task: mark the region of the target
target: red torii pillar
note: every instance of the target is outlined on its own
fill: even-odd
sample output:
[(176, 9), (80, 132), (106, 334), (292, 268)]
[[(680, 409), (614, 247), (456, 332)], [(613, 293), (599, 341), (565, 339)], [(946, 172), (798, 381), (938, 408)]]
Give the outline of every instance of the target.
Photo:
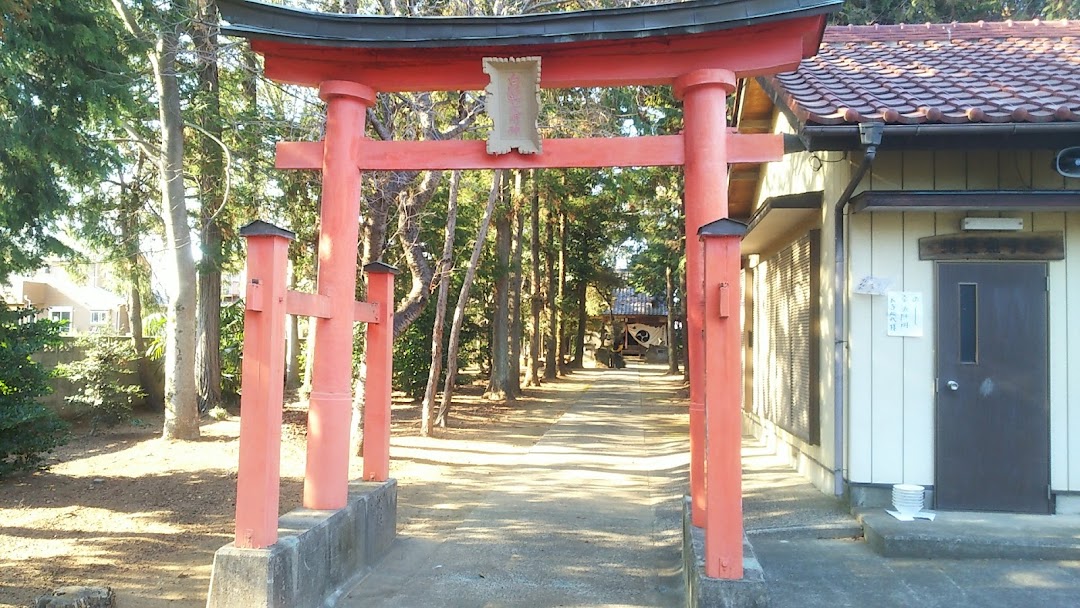
[(347, 503), (352, 388), (353, 308), (355, 300), (360, 200), (359, 150), (365, 125), (365, 109), (374, 103), (376, 94), (370, 87), (347, 81), (325, 81), (320, 87), (319, 95), (327, 104), (326, 135), (323, 144), (322, 167), (323, 178), (318, 257), (318, 294), (327, 298), (334, 315), (315, 322), (311, 387), (309, 403), (307, 453), (303, 505), (313, 509), (340, 509)]
[(692, 523), (699, 527), (705, 527), (706, 498), (705, 443), (705, 392), (704, 382), (706, 370), (703, 315), (705, 305), (703, 287), (705, 268), (701, 248), (692, 241), (702, 226), (715, 219), (728, 217), (727, 192), (728, 155), (727, 151), (726, 96), (735, 89), (736, 77), (732, 71), (721, 69), (701, 69), (679, 76), (674, 83), (674, 93), (684, 104), (684, 188), (686, 221), (687, 325), (687, 348), (690, 382), (689, 424), (690, 428), (690, 482)]

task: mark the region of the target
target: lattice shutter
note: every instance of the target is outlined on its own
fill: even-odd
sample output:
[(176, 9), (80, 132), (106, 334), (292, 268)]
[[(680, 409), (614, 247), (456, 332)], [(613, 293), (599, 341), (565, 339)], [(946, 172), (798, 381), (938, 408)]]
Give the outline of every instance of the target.
[(814, 325), (818, 309), (816, 282), (817, 267), (815, 245), (817, 232), (812, 232), (759, 265), (755, 277), (755, 300), (761, 314), (755, 321), (755, 394), (764, 416), (789, 432), (812, 443), (818, 441), (817, 416), (817, 348)]

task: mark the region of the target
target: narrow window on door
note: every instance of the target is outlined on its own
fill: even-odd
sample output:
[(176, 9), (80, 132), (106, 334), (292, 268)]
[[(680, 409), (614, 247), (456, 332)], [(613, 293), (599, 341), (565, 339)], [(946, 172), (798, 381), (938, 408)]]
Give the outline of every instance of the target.
[(978, 362), (978, 333), (977, 284), (971, 283), (960, 283), (959, 288), (959, 355), (960, 363), (974, 364)]

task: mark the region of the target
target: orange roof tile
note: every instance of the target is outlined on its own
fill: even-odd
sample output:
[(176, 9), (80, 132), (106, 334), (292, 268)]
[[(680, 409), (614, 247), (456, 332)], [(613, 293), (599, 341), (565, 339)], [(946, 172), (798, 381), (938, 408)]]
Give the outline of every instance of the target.
[(1037, 21), (876, 26), (831, 26), (826, 29), (818, 55), (802, 61), (799, 70), (761, 79), (763, 86), (790, 108), (803, 123), (834, 125), (874, 121), (898, 124), (946, 123), (1016, 123), (1057, 121), (1080, 122), (1080, 21)]

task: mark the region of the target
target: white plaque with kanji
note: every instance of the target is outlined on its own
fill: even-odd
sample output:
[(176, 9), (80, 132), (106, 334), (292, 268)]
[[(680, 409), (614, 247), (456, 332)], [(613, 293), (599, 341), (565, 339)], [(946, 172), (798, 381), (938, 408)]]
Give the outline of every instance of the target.
[(490, 76), (490, 82), (486, 89), (486, 110), (494, 124), (487, 140), (487, 153), (492, 154), (505, 154), (516, 148), (522, 154), (537, 154), (543, 151), (537, 125), (539, 107), (540, 57), (525, 57), (520, 58), (483, 58), (483, 70)]

